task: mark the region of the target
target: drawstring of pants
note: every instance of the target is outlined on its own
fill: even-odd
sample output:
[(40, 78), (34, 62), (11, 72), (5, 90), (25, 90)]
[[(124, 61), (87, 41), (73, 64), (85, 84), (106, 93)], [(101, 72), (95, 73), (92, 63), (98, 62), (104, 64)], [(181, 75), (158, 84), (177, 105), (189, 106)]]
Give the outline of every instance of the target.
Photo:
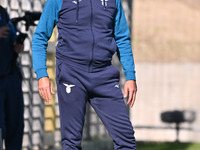
[(103, 0), (104, 6), (104, 10), (106, 10), (106, 4), (105, 0)]
[(76, 14), (76, 23), (78, 23), (79, 11), (79, 0), (75, 0), (77, 1)]

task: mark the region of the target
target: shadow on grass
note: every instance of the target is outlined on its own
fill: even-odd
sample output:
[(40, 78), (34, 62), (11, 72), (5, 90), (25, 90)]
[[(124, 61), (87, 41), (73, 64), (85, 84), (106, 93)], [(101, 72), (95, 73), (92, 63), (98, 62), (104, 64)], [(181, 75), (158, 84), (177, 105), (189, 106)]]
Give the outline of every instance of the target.
[(137, 150), (200, 150), (200, 143), (178, 143), (174, 142), (174, 143), (169, 142), (163, 143), (147, 142), (137, 142)]

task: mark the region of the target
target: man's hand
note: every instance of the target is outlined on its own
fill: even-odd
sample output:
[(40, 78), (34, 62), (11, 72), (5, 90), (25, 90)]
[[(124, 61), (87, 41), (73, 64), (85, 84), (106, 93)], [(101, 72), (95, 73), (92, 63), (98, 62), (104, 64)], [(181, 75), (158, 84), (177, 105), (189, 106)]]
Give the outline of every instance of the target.
[(129, 92), (129, 98), (127, 104), (128, 104), (132, 107), (134, 104), (136, 97), (137, 88), (136, 81), (134, 80), (129, 80), (125, 82), (124, 89), (124, 98), (127, 98)]
[(52, 87), (51, 83), (48, 77), (43, 77), (38, 80), (38, 85), (39, 93), (41, 97), (44, 101), (49, 103), (50, 101), (51, 103), (51, 94), (55, 94)]
[(0, 27), (0, 39), (7, 38), (9, 34), (10, 30), (11, 29), (7, 26), (2, 26), (4, 27)]
[(14, 51), (19, 54), (20, 53), (24, 50), (24, 45), (22, 44), (20, 44), (15, 41), (13, 44), (14, 48)]

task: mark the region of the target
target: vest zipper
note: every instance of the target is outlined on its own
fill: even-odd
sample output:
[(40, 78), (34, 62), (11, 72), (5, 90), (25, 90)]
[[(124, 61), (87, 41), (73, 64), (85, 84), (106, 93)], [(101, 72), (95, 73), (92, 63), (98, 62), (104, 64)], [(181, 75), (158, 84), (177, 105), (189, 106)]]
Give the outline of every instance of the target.
[(91, 60), (89, 64), (88, 72), (91, 72), (92, 68), (91, 70), (92, 61), (93, 63), (94, 51), (94, 46), (95, 42), (94, 38), (93, 25), (93, 11), (92, 0), (90, 0), (91, 12), (91, 24), (90, 24), (92, 36), (92, 41), (93, 39), (92, 46), (92, 53), (91, 51), (92, 55), (91, 53), (92, 57), (91, 55)]

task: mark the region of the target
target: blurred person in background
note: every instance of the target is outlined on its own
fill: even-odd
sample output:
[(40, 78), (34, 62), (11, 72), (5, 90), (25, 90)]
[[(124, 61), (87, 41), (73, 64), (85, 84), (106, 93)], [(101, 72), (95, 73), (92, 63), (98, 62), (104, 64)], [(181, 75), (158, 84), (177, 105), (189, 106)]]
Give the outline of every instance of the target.
[(18, 53), (22, 52), (24, 48), (23, 44), (19, 44), (16, 42), (17, 36), (13, 25), (6, 10), (0, 5), (0, 127), (2, 131), (2, 136), (5, 141), (5, 146), (6, 150), (22, 150), (22, 143), (24, 124), (24, 120), (23, 116), (24, 112), (24, 106), (22, 88), (22, 76), (19, 70), (17, 63), (17, 59)]
[(112, 56), (117, 51), (126, 76), (126, 82), (124, 88), (124, 95), (125, 99), (129, 95), (128, 103), (132, 107), (134, 103), (136, 94), (135, 67), (131, 47), (128, 27), (120, 0), (47, 0), (37, 28), (34, 34), (32, 42), (33, 66), (37, 75), (39, 92), (41, 97), (47, 102), (51, 102), (51, 94), (54, 94), (47, 72), (46, 59), (46, 53), (47, 43), (52, 34), (53, 28), (57, 25), (59, 34), (58, 39), (58, 43), (56, 49), (56, 56), (57, 60), (56, 69), (56, 77), (60, 114), (61, 126), (62, 144), (63, 150), (81, 150), (81, 144), (84, 119), (86, 108), (86, 103), (89, 102), (95, 110), (107, 129), (114, 142), (114, 146), (116, 150), (136, 150), (136, 146), (133, 128), (129, 118), (127, 110), (119, 84), (119, 72), (115, 67), (111, 65)]

